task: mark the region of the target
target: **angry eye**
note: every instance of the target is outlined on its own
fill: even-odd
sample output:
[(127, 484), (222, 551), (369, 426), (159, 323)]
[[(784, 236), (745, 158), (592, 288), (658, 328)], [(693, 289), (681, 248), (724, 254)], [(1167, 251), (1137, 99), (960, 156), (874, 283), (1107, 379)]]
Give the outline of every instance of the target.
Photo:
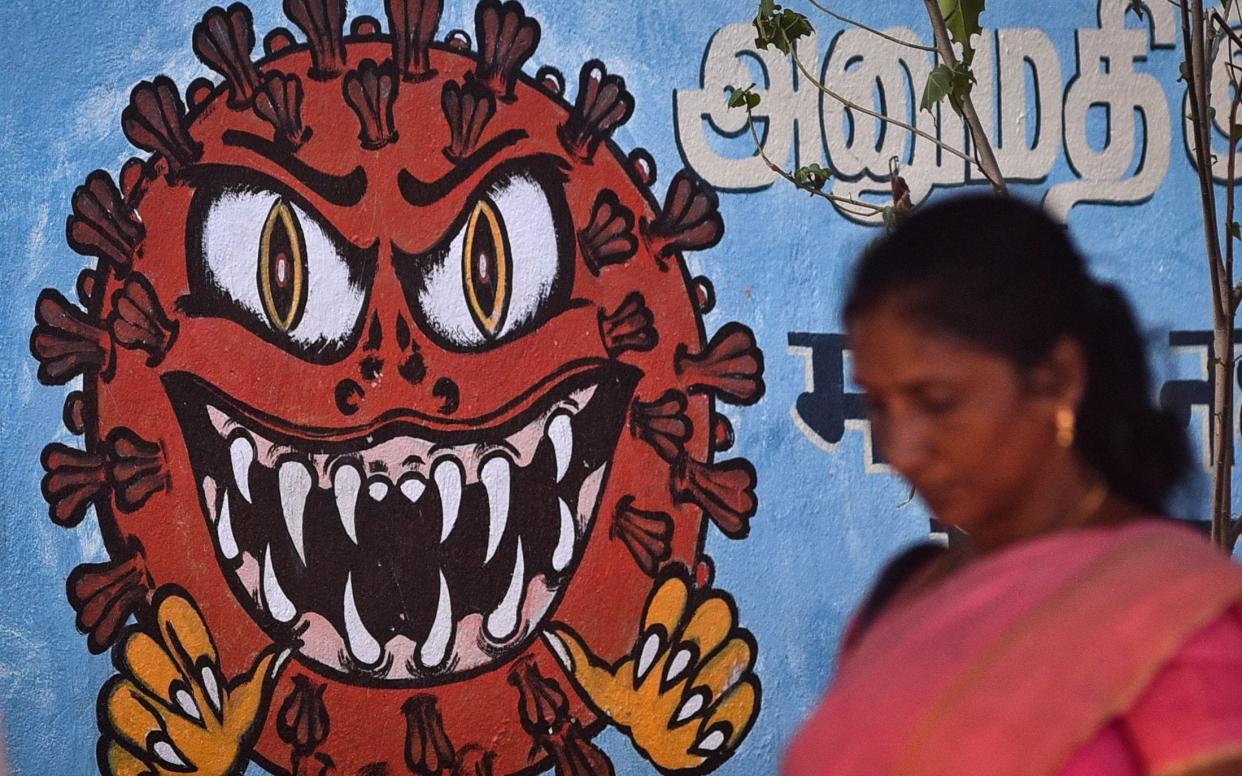
[(189, 244), (193, 312), (231, 317), (267, 339), (309, 360), (331, 360), (345, 353), (358, 332), (367, 289), (365, 264), (356, 250), (290, 197), (267, 190), (233, 186), (210, 196), (195, 209), (204, 215)]
[(468, 208), (464, 221), (446, 247), (422, 260), (414, 295), (421, 323), (438, 339), (457, 349), (479, 349), (518, 336), (540, 322), (551, 310), (550, 302), (566, 284), (563, 218), (550, 200), (546, 187), (531, 173), (523, 171), (500, 179), (476, 196)]

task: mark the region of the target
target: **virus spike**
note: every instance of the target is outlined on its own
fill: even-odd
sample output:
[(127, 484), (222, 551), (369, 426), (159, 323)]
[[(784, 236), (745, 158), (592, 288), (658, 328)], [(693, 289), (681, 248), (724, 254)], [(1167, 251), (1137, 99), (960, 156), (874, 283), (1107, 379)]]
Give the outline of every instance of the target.
[(693, 573), (694, 585), (696, 590), (705, 590), (710, 588), (714, 585), (715, 567), (713, 559), (705, 554), (701, 554), (695, 564)]
[(262, 86), (254, 97), (253, 108), (258, 116), (274, 127), (276, 142), (295, 150), (301, 147), (310, 137), (312, 131), (304, 125), (302, 116), (303, 90), (300, 78), (294, 74), (285, 75), (279, 72), (272, 72), (266, 76)]
[(554, 67), (545, 65), (539, 68), (536, 74), (535, 81), (549, 93), (558, 96), (562, 96), (565, 91), (565, 79), (563, 73), (558, 69)]
[(479, 42), (479, 60), (476, 71), (479, 80), (499, 98), (506, 102), (514, 100), (514, 87), (521, 68), (534, 52), (540, 40), (541, 28), (536, 20), (527, 16), (521, 4), (515, 0), (509, 0), (502, 4), (497, 0), (482, 0), (477, 7), (475, 15), (476, 37)]
[(709, 279), (703, 276), (699, 276), (694, 279), (693, 284), (694, 298), (696, 306), (701, 314), (708, 314), (715, 308), (716, 300), (714, 287)]
[(393, 109), (396, 97), (396, 82), (389, 68), (378, 66), (374, 60), (364, 59), (355, 70), (346, 73), (343, 87), (345, 100), (358, 117), (361, 127), (359, 137), (365, 150), (376, 150), (398, 139), (394, 124)]
[(94, 256), (109, 261), (120, 274), (127, 271), (138, 253), (146, 233), (145, 227), (134, 210), (128, 206), (112, 178), (106, 171), (96, 170), (88, 175), (85, 183), (75, 189), (71, 203), (73, 213), (67, 220), (66, 235), (70, 248), (83, 255)]
[(601, 142), (609, 138), (615, 130), (629, 119), (634, 109), (634, 98), (627, 90), (624, 79), (617, 75), (609, 75), (604, 64), (598, 60), (590, 60), (580, 70), (579, 86), (574, 106), (565, 125), (560, 128), (559, 134), (565, 148), (583, 161), (589, 162)]
[(251, 57), (256, 41), (251, 11), (244, 3), (234, 2), (226, 10), (212, 6), (193, 30), (192, 46), (195, 53), (203, 63), (225, 78), (230, 88), (229, 108), (242, 109), (250, 105), (260, 84), (260, 75)]
[(476, 146), (487, 124), (495, 114), (496, 104), (494, 94), (468, 73), (463, 85), (449, 79), (444, 83), (441, 97), (442, 109), (450, 129), (451, 137), (450, 145), (444, 149), (444, 154), (451, 160), (456, 162), (466, 157)]
[(355, 18), (351, 24), (350, 31), (352, 36), (365, 37), (377, 36), (383, 31), (379, 21), (374, 16), (366, 15), (362, 15)]
[(385, 0), (385, 8), (390, 24), (393, 49), (393, 60), (402, 80), (413, 82), (426, 80), (434, 75), (435, 71), (431, 69), (429, 55), (430, 45), (436, 34), (443, 6), (443, 0)]
[(190, 111), (197, 111), (207, 102), (215, 88), (213, 82), (206, 78), (200, 77), (193, 80), (186, 89), (185, 95), (186, 105)]
[(76, 284), (76, 290), (79, 299), (79, 303), (84, 307), (89, 307), (95, 290), (98, 277), (96, 270), (88, 268), (84, 268), (79, 274)]
[(543, 677), (534, 661), (530, 658), (522, 661), (509, 672), (509, 682), (518, 688), (520, 697), (519, 712), (523, 727), (534, 736), (544, 733), (564, 722), (568, 716), (568, 700), (557, 682)]
[(611, 538), (622, 540), (641, 569), (650, 576), (655, 576), (660, 564), (671, 557), (672, 518), (664, 512), (639, 510), (633, 506), (633, 496), (626, 496), (617, 504), (609, 534)]
[(745, 538), (749, 531), (749, 520), (757, 511), (757, 501), (754, 491), (756, 480), (755, 469), (749, 461), (741, 458), (712, 463), (706, 463), (685, 457), (678, 471), (674, 473), (673, 492), (676, 503), (696, 503), (727, 537), (735, 539)]
[(105, 378), (109, 376), (113, 361), (113, 346), (109, 332), (79, 308), (68, 301), (60, 292), (53, 289), (44, 289), (37, 301), (35, 311), (36, 325), (31, 334), (30, 351), (40, 363), (38, 378), (43, 385), (62, 385), (74, 378), (95, 371)]
[(202, 146), (192, 140), (188, 133), (186, 108), (173, 81), (165, 76), (159, 76), (152, 82), (142, 81), (132, 89), (130, 103), (122, 113), (122, 129), (127, 138), (138, 148), (162, 155), (169, 167), (169, 176), (174, 177), (201, 156)]
[(52, 443), (45, 447), (41, 455), (41, 464), (46, 473), (41, 482), (42, 493), (49, 506), (49, 515), (56, 524), (66, 527), (74, 527), (80, 523), (93, 500), (103, 494), (108, 485), (104, 457), (58, 443)]
[(76, 613), (75, 624), (79, 631), (87, 635), (87, 645), (91, 653), (99, 654), (107, 650), (117, 639), (125, 622), (137, 609), (146, 604), (152, 589), (140, 549), (135, 542), (131, 542), (123, 556), (103, 563), (81, 564), (70, 573), (66, 586), (68, 600)]
[(614, 768), (607, 755), (592, 742), (576, 720), (571, 720), (565, 723), (565, 731), (557, 737), (547, 736), (544, 741), (544, 747), (551, 753), (555, 768), (553, 772), (567, 776), (613, 776)]
[(724, 225), (720, 215), (718, 198), (714, 189), (695, 174), (686, 170), (681, 170), (675, 176), (668, 189), (661, 212), (654, 222), (650, 224), (647, 233), (658, 258), (666, 258), (678, 251), (706, 249), (716, 245), (723, 235)]
[(715, 452), (725, 452), (731, 449), (735, 443), (735, 433), (731, 422), (725, 416), (717, 414), (713, 417), (712, 430), (712, 450)]
[(476, 745), (470, 745), (462, 749), (457, 755), (457, 764), (452, 776), (494, 776), (494, 766), (495, 754)]
[(605, 188), (596, 196), (590, 221), (578, 234), (580, 248), (584, 259), (592, 274), (598, 275), (602, 267), (627, 261), (634, 255), (637, 249), (637, 239), (633, 230), (635, 221), (633, 212), (621, 204), (615, 192)]
[(264, 38), (263, 44), (265, 55), (272, 56), (287, 50), (296, 45), (296, 40), (289, 29), (282, 27), (276, 27), (269, 32)]
[(708, 390), (715, 392), (718, 398), (731, 404), (752, 405), (761, 398), (765, 390), (762, 377), (764, 365), (762, 352), (758, 348), (752, 331), (741, 323), (731, 322), (722, 327), (713, 337), (701, 353), (690, 355), (684, 345), (679, 345), (675, 355), (675, 369), (688, 391)]
[(85, 393), (81, 391), (73, 391), (66, 397), (62, 413), (62, 420), (67, 430), (71, 433), (79, 436), (85, 433), (88, 426), (93, 425), (95, 418), (87, 402)]
[(465, 30), (459, 29), (453, 29), (446, 35), (445, 42), (452, 50), (460, 52), (466, 52), (471, 50), (473, 43), (470, 35)]
[(435, 776), (445, 770), (453, 767), (455, 760), (455, 751), (445, 732), (442, 718), (436, 704), (435, 696), (424, 694), (411, 697), (401, 707), (406, 719), (405, 762), (411, 772), (425, 776)]
[(139, 273), (134, 273), (113, 295), (113, 308), (108, 321), (115, 342), (125, 348), (145, 350), (148, 354), (147, 365), (153, 367), (160, 364), (177, 337), (178, 325), (167, 317), (149, 281)]
[(615, 311), (608, 313), (601, 310), (598, 317), (601, 335), (604, 346), (610, 357), (617, 358), (626, 350), (648, 351), (654, 348), (658, 342), (658, 333), (654, 327), (654, 318), (641, 293), (632, 291)]
[(163, 453), (160, 445), (143, 439), (131, 430), (119, 427), (114, 429), (107, 438), (107, 471), (119, 508), (126, 513), (136, 511), (155, 493), (166, 488), (168, 484), (168, 476), (164, 466)]
[(303, 674), (294, 674), (293, 686), (280, 707), (276, 722), (276, 728), (280, 739), (290, 746), (299, 760), (309, 756), (328, 735), (330, 726), (329, 714), (322, 698), (327, 684), (313, 685), (309, 677)]
[(693, 431), (692, 423), (686, 414), (687, 398), (682, 392), (670, 389), (653, 402), (634, 401), (630, 418), (630, 431), (633, 436), (641, 439), (653, 447), (664, 461), (672, 463), (684, 454), (685, 443), (691, 438)]
[(309, 76), (317, 80), (328, 80), (340, 75), (344, 71), (347, 59), (343, 38), (343, 34), (346, 6), (346, 0), (284, 0), (283, 8), (286, 15), (308, 38), (313, 64)]
[(146, 176), (146, 165), (144, 161), (136, 157), (130, 157), (122, 167), (120, 177), (120, 189), (127, 203), (133, 206), (136, 200), (139, 189)]
[(634, 148), (627, 157), (631, 171), (643, 185), (649, 187), (657, 181), (657, 167), (654, 157), (644, 148)]

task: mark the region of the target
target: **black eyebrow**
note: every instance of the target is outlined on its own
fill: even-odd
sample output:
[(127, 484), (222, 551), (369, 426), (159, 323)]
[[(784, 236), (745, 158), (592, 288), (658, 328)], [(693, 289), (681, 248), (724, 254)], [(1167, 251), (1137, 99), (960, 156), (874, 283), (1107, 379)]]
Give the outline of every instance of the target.
[(407, 169), (402, 169), (398, 176), (398, 185), (403, 198), (410, 204), (419, 207), (427, 206), (444, 198), (453, 189), (463, 182), (486, 162), (503, 150), (528, 136), (524, 130), (514, 129), (502, 133), (481, 147), (465, 159), (461, 161), (449, 172), (437, 180), (426, 182), (416, 179)]
[(332, 175), (311, 167), (296, 157), (293, 153), (262, 137), (238, 130), (226, 130), (223, 135), (223, 143), (227, 146), (244, 148), (264, 157), (277, 164), (310, 189), (331, 204), (346, 207), (357, 205), (361, 201), (367, 190), (367, 175), (360, 165), (347, 175)]

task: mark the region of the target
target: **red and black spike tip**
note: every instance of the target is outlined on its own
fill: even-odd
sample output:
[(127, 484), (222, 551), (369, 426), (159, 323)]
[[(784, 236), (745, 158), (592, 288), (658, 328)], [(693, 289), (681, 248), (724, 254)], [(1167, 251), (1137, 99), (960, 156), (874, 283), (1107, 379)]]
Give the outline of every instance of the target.
[(313, 682), (305, 674), (294, 674), (293, 687), (281, 704), (276, 721), (276, 727), (279, 737), (294, 750), (295, 760), (300, 760), (312, 754), (328, 735), (330, 728), (330, 717), (323, 699), (326, 684)]
[(450, 49), (459, 52), (467, 52), (471, 50), (473, 44), (469, 33), (461, 29), (453, 29), (446, 35), (445, 42)]
[(611, 358), (617, 358), (627, 350), (648, 351), (658, 345), (658, 333), (654, 326), (654, 316), (651, 310), (646, 306), (644, 297), (638, 292), (631, 292), (616, 310), (610, 312), (600, 311), (598, 317), (601, 336), (605, 349)]
[(464, 83), (460, 84), (450, 79), (443, 84), (441, 99), (442, 109), (450, 130), (450, 145), (444, 149), (444, 153), (450, 160), (457, 162), (469, 155), (476, 147), (488, 123), (495, 114), (496, 102), (494, 94), (468, 73)]
[(679, 345), (675, 357), (675, 370), (688, 391), (712, 391), (721, 400), (731, 404), (752, 405), (763, 396), (765, 389), (763, 378), (764, 364), (762, 351), (758, 348), (751, 328), (736, 322), (731, 322), (719, 329), (701, 353), (690, 354), (684, 345)]
[(397, 93), (397, 84), (388, 64), (381, 66), (371, 59), (364, 59), (357, 68), (345, 74), (343, 89), (345, 100), (359, 119), (361, 127), (359, 137), (365, 150), (377, 150), (397, 140), (397, 131), (394, 124), (393, 110)]
[(568, 700), (557, 681), (542, 676), (534, 660), (527, 659), (522, 661), (509, 672), (509, 681), (519, 689), (519, 716), (523, 727), (552, 758), (556, 773), (568, 776), (612, 776), (613, 768), (606, 755), (592, 744), (578, 722), (569, 712)]
[(357, 37), (374, 37), (379, 36), (382, 32), (382, 27), (379, 22), (375, 17), (368, 15), (360, 15), (351, 22), (350, 29), (350, 35)]
[(38, 378), (43, 385), (62, 385), (77, 377), (90, 373), (97, 374), (104, 379), (109, 378), (114, 361), (113, 343), (109, 332), (92, 317), (68, 301), (60, 292), (53, 289), (45, 289), (38, 298), (35, 309), (36, 325), (30, 337), (30, 352), (39, 361)]
[(653, 402), (644, 402), (635, 398), (630, 417), (630, 431), (633, 436), (642, 440), (653, 447), (663, 460), (671, 463), (679, 459), (684, 453), (686, 444), (693, 434), (693, 426), (686, 413), (687, 399), (684, 393), (670, 389)]
[(284, 0), (283, 9), (287, 17), (307, 36), (312, 58), (312, 67), (309, 73), (310, 77), (317, 80), (327, 80), (339, 76), (345, 69), (347, 58), (343, 37), (346, 8), (346, 0)]
[(238, 2), (230, 5), (227, 10), (216, 7), (210, 8), (193, 30), (192, 48), (201, 61), (224, 78), (230, 86), (229, 107), (242, 110), (250, 105), (261, 82), (260, 73), (250, 57), (256, 43), (252, 13), (246, 5)]
[(103, 170), (96, 170), (88, 175), (85, 183), (75, 189), (71, 202), (72, 214), (67, 220), (66, 237), (71, 248), (82, 255), (93, 256), (109, 261), (118, 274), (123, 274), (132, 264), (140, 249), (146, 234), (145, 227), (136, 211), (127, 205), (121, 192), (109, 174)]
[(89, 308), (98, 282), (98, 275), (97, 270), (89, 268), (85, 268), (79, 273), (75, 288), (81, 306)]
[(253, 106), (254, 112), (275, 129), (275, 142), (294, 150), (300, 148), (311, 136), (311, 130), (303, 123), (302, 110), (304, 96), (302, 82), (297, 75), (272, 72), (265, 77), (263, 84), (254, 97)]
[(126, 620), (141, 607), (146, 605), (153, 588), (146, 570), (140, 547), (132, 540), (115, 559), (104, 562), (78, 565), (69, 575), (66, 586), (67, 597), (76, 614), (75, 625), (80, 632), (86, 634), (88, 648), (92, 654), (99, 654), (110, 648), (116, 641)]
[(693, 280), (693, 296), (696, 307), (701, 314), (709, 314), (715, 307), (716, 299), (714, 286), (708, 278), (700, 275)]
[(435, 38), (443, 7), (443, 0), (385, 0), (385, 9), (389, 20), (393, 50), (393, 60), (402, 80), (413, 82), (426, 80), (434, 75), (429, 58), (430, 44)]
[(135, 209), (142, 183), (146, 180), (147, 168), (146, 164), (143, 160), (136, 157), (131, 157), (122, 166), (120, 176), (120, 189), (127, 205)]
[(626, 496), (618, 502), (609, 531), (609, 537), (623, 541), (638, 565), (648, 575), (654, 577), (662, 563), (671, 557), (671, 540), (673, 532), (673, 522), (671, 516), (664, 512), (641, 510), (633, 506), (634, 497)]
[(721, 462), (705, 463), (686, 457), (673, 474), (673, 493), (676, 503), (696, 503), (726, 536), (733, 539), (745, 538), (749, 532), (749, 521), (757, 510), (757, 499), (755, 495), (756, 473), (752, 464), (746, 459), (734, 459)]
[(630, 169), (637, 180), (646, 187), (650, 187), (656, 182), (658, 174), (657, 166), (654, 158), (649, 151), (643, 148), (634, 148), (629, 154), (627, 158)]
[(165, 466), (163, 450), (159, 444), (145, 440), (128, 428), (118, 427), (110, 432), (105, 444), (108, 479), (112, 487), (118, 507), (125, 512), (132, 512), (142, 507), (150, 497), (168, 486), (168, 474)]
[(528, 17), (520, 3), (513, 0), (502, 3), (497, 0), (482, 0), (476, 8), (475, 16), (476, 36), (479, 46), (479, 59), (476, 71), (477, 78), (502, 101), (514, 100), (514, 87), (522, 67), (537, 48), (541, 35), (540, 25), (535, 19)]
[(265, 55), (272, 56), (287, 50), (296, 45), (296, 40), (291, 32), (287, 29), (283, 27), (275, 27), (264, 37), (263, 44)]
[(42, 495), (49, 505), (49, 515), (56, 524), (66, 527), (73, 527), (79, 524), (93, 501), (104, 493), (108, 486), (108, 481), (105, 458), (101, 455), (69, 447), (59, 443), (51, 443), (44, 448), (41, 455), (41, 464), (46, 473), (41, 482)]
[(129, 105), (122, 112), (122, 129), (127, 138), (138, 148), (161, 155), (169, 165), (169, 178), (175, 178), (184, 168), (198, 160), (202, 153), (202, 146), (191, 139), (189, 134), (186, 108), (174, 82), (166, 76), (159, 76), (151, 82), (142, 81), (132, 89)]
[(82, 391), (72, 391), (65, 400), (62, 412), (62, 420), (67, 430), (71, 433), (78, 436), (83, 435), (89, 427), (93, 426), (96, 419), (93, 409), (87, 400), (86, 394)]
[(716, 414), (713, 418), (712, 425), (712, 450), (717, 453), (731, 450), (735, 443), (735, 433), (731, 422), (723, 415)]
[[(661, 211), (655, 221), (649, 224), (644, 223), (645, 232), (658, 258), (665, 259), (680, 251), (707, 249), (717, 244), (723, 236), (724, 226), (719, 210), (718, 196), (712, 187), (695, 174), (687, 170), (681, 170), (676, 174), (667, 191)], [(660, 261), (663, 268), (667, 268), (667, 262)]]
[(567, 150), (583, 161), (590, 161), (599, 145), (630, 118), (634, 109), (634, 98), (627, 89), (623, 78), (614, 74), (608, 74), (605, 65), (600, 60), (590, 60), (580, 70), (579, 85), (574, 107), (565, 125), (560, 128), (559, 133), (563, 144)]
[(455, 751), (445, 731), (435, 696), (421, 693), (410, 698), (401, 707), (406, 720), (405, 761), (411, 772), (423, 776), (436, 776), (445, 770), (453, 767), (455, 762)]
[(637, 249), (637, 239), (634, 232), (635, 221), (633, 212), (621, 204), (615, 192), (604, 188), (596, 197), (589, 223), (578, 234), (579, 246), (587, 266), (594, 275), (598, 275), (604, 266), (625, 262), (633, 256)]
[(185, 91), (185, 99), (187, 107), (191, 112), (201, 109), (209, 100), (215, 88), (214, 84), (210, 79), (203, 77), (193, 79)]
[(112, 300), (113, 308), (107, 320), (115, 342), (124, 348), (142, 350), (147, 353), (147, 366), (153, 367), (161, 363), (174, 342), (179, 329), (178, 324), (167, 317), (149, 281), (141, 273), (133, 273), (122, 286), (114, 292)]
[(558, 69), (554, 67), (545, 65), (539, 68), (536, 73), (535, 82), (542, 88), (550, 94), (557, 96), (564, 95), (566, 82), (563, 73)]
[(457, 764), (453, 772), (453, 776), (494, 776), (494, 769), (495, 753), (484, 749), (477, 745), (470, 745), (459, 751), (457, 755)]

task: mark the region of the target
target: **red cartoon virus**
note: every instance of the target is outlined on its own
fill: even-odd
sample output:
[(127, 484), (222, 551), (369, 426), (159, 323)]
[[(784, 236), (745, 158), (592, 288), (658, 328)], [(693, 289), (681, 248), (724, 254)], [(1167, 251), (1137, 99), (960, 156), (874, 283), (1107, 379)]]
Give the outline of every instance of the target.
[[(73, 571), (67, 592), (93, 653), (116, 647), (121, 676), (100, 695), (100, 768), (121, 773), (125, 762), (183, 772), (235, 772), (250, 758), (279, 773), (519, 773), (554, 766), (562, 773), (610, 773), (612, 765), (590, 739), (605, 724), (618, 724), (661, 771), (706, 772), (733, 752), (758, 713), (753, 644), (727, 595), (710, 589), (711, 564), (701, 551), (708, 520), (730, 537), (743, 538), (756, 508), (754, 468), (743, 459), (720, 460), (733, 435), (713, 401), (750, 405), (762, 396), (762, 358), (749, 328), (730, 323), (708, 338), (701, 319), (714, 302), (710, 282), (690, 276), (682, 252), (715, 246), (724, 231), (714, 192), (688, 171), (675, 174), (662, 203), (651, 193), (656, 164), (645, 150), (624, 154), (610, 138), (635, 107), (623, 80), (595, 60), (582, 67), (572, 104), (556, 69), (523, 74), (541, 30), (516, 2), (481, 2), (473, 36), (456, 30), (437, 43), (438, 0), (386, 0), (388, 27), (362, 16), (345, 32), (345, 0), (285, 0), (283, 9), (307, 40), (274, 29), (255, 62), (252, 13), (242, 4), (210, 9), (194, 31), (193, 50), (224, 82), (194, 81), (183, 95), (166, 76), (136, 86), (121, 121), (126, 138), (151, 156), (125, 163), (118, 180), (97, 170), (75, 191), (66, 233), (72, 249), (100, 261), (79, 276), (77, 305), (53, 289), (39, 296), (31, 345), (43, 384), (83, 383), (66, 401), (65, 423), (86, 445), (45, 448), (43, 490), (55, 522), (74, 527), (94, 506), (111, 560)], [(232, 740), (232, 750), (166, 722), (177, 715)], [(255, 661), (277, 649), (293, 653), (286, 667)], [(163, 666), (180, 680), (150, 680)]]

